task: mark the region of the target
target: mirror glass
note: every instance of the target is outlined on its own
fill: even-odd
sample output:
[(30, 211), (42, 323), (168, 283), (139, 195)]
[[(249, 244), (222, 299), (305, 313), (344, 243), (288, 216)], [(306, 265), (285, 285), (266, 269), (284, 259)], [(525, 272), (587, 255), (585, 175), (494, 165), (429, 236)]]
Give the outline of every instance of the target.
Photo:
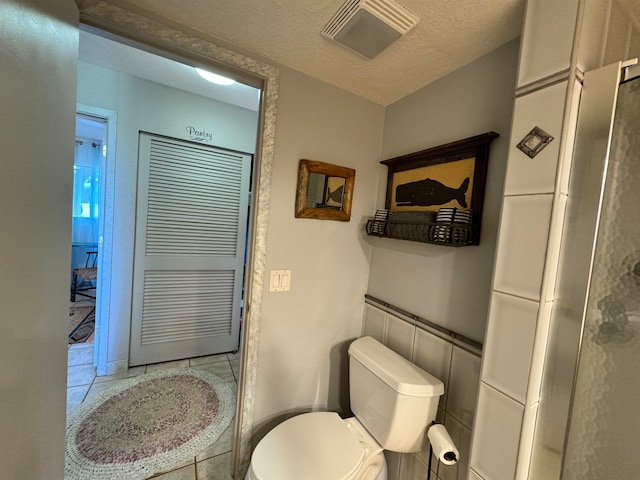
[(348, 168), (316, 161), (306, 160), (300, 160), (296, 197), (295, 214), (296, 218), (307, 218), (331, 220), (346, 221), (350, 220), (352, 194), (355, 178), (355, 170)]
[(310, 173), (307, 199), (306, 204), (306, 208), (329, 208), (339, 210), (343, 209), (344, 194), (346, 179), (342, 177), (331, 176), (319, 173)]

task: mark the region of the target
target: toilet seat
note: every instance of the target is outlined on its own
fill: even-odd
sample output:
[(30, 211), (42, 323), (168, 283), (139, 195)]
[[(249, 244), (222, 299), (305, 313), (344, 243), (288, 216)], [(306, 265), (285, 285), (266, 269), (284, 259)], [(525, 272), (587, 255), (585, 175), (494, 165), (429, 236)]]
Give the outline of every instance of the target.
[(364, 466), (369, 464), (383, 450), (355, 419), (342, 420), (335, 412), (315, 412), (296, 416), (282, 423), (269, 432), (258, 444), (253, 452), (250, 469), (253, 480), (350, 480), (357, 478)]

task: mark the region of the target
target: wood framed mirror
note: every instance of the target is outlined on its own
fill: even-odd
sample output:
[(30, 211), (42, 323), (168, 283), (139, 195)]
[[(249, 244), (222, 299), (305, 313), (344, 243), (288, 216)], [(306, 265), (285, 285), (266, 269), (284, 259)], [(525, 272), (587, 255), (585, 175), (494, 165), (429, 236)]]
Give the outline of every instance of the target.
[(295, 218), (307, 218), (342, 221), (350, 221), (352, 197), (356, 170), (322, 162), (300, 159), (296, 196), (295, 211)]

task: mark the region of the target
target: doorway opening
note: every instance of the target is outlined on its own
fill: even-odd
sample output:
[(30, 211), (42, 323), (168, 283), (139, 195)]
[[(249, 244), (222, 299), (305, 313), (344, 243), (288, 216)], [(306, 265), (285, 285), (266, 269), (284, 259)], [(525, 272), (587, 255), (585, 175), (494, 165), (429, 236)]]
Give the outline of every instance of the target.
[(95, 334), (97, 285), (98, 273), (99, 235), (101, 218), (102, 178), (106, 148), (106, 139), (107, 123), (105, 119), (77, 113), (76, 118), (76, 132), (74, 160), (70, 279), (70, 305), (68, 331), (69, 344), (93, 343)]
[[(145, 39), (146, 44), (140, 44), (142, 50), (155, 51), (166, 57), (176, 54), (210, 66), (215, 65), (228, 72), (233, 72), (233, 76), (254, 88), (253, 102), (258, 104), (257, 110), (258, 124), (256, 130), (255, 161), (252, 169), (251, 192), (252, 210), (248, 234), (247, 267), (244, 296), (245, 301), (239, 358), (240, 374), (238, 381), (238, 405), (232, 444), (232, 468), (234, 476), (241, 477), (249, 461), (251, 450), (250, 432), (254, 409), (253, 398), (257, 360), (256, 341), (258, 337), (263, 291), (262, 279), (265, 269), (267, 225), (271, 187), (271, 173), (274, 154), (279, 76), (279, 70), (273, 66), (170, 27), (155, 22), (143, 16), (125, 14), (117, 7), (105, 4), (98, 12), (80, 7), (80, 33), (97, 32), (103, 36), (120, 35), (127, 38)], [(111, 298), (126, 295), (125, 286), (113, 281)], [(79, 68), (83, 61), (83, 42), (81, 38)], [(117, 261), (112, 261), (113, 268), (118, 268)], [(101, 52), (97, 51), (96, 58), (100, 59)], [(133, 39), (128, 43), (138, 45)], [(135, 17), (135, 23), (127, 22)], [(105, 337), (104, 330), (99, 338)]]
[[(133, 277), (136, 265), (142, 265), (147, 246), (140, 249), (135, 243), (140, 237), (138, 225), (141, 220), (135, 206), (146, 200), (141, 195), (137, 179), (149, 174), (139, 163), (138, 139), (142, 131), (193, 143), (216, 147), (253, 156), (257, 147), (258, 113), (260, 102), (260, 89), (239, 82), (231, 86), (219, 86), (202, 79), (194, 67), (204, 65), (175, 57), (167, 58), (166, 54), (100, 31), (81, 30), (78, 77), (78, 104), (108, 107), (118, 118), (118, 139), (107, 151), (117, 151), (111, 167), (102, 176), (106, 184), (105, 201), (101, 206), (103, 231), (98, 256), (96, 351), (95, 355), (98, 376), (125, 372), (131, 365), (132, 351), (137, 347), (132, 342), (138, 338), (153, 339), (153, 335), (140, 335), (132, 330), (141, 322), (134, 322), (131, 315), (142, 314), (143, 309), (131, 307), (138, 302)], [(239, 233), (235, 258), (244, 258), (247, 240), (246, 211), (238, 219)], [(183, 209), (181, 218), (170, 212), (170, 223), (167, 236), (177, 234), (186, 222)], [(189, 264), (193, 252), (185, 248), (175, 252), (184, 265)], [(201, 212), (195, 222), (207, 220), (215, 209), (212, 205), (208, 212)], [(243, 290), (243, 274), (236, 274), (240, 280), (233, 282), (234, 290)], [(240, 334), (234, 330), (236, 344), (229, 351), (238, 351)], [(159, 362), (178, 359), (160, 355), (152, 359)], [(145, 326), (158, 329), (152, 314)], [(239, 323), (241, 303), (232, 310)], [(108, 281), (102, 277), (110, 269)], [(249, 199), (242, 201), (249, 208)], [(221, 212), (225, 219), (230, 212)]]

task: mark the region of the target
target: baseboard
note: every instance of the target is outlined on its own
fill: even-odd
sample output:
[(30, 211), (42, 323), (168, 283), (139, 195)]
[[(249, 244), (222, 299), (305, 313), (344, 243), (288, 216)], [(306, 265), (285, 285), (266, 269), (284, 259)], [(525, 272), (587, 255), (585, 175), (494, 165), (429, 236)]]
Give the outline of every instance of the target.
[(107, 367), (106, 375), (111, 375), (119, 373), (125, 373), (128, 369), (128, 360), (120, 360), (122, 361), (108, 362)]

